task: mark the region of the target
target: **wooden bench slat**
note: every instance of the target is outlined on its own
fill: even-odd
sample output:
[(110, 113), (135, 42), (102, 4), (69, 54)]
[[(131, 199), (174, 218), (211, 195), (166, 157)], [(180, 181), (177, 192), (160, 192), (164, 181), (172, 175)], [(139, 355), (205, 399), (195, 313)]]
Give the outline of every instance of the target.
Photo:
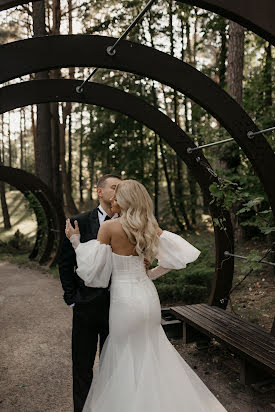
[[(259, 346), (260, 350), (265, 349), (270, 352), (275, 352), (275, 341), (274, 337), (272, 341), (266, 339), (270, 337), (267, 333), (258, 335), (257, 333), (257, 329), (253, 331), (247, 330), (245, 328), (245, 322), (243, 321), (241, 325), (234, 325), (229, 318), (223, 318), (222, 308), (219, 312), (214, 311), (214, 314), (210, 306), (208, 307), (203, 307), (203, 311), (195, 305), (189, 308), (207, 318), (214, 321), (221, 326), (225, 328), (225, 331), (231, 334), (237, 333), (239, 337), (240, 336), (247, 340), (252, 342), (258, 346)], [(233, 328), (237, 327), (237, 331)]]
[(219, 314), (229, 319), (238, 325), (243, 325), (241, 324), (245, 323), (245, 325), (250, 331), (254, 331), (258, 334), (260, 334), (264, 336), (269, 342), (273, 343), (275, 338), (263, 329), (256, 325), (241, 318), (235, 317), (237, 316), (233, 314), (215, 306), (210, 306), (206, 304), (202, 304), (203, 307), (208, 309), (209, 308)]
[[(201, 313), (204, 313), (204, 309), (208, 309), (212, 314), (213, 310), (217, 316), (218, 317), (222, 316), (222, 318), (226, 318), (224, 320), (225, 323), (227, 318), (230, 323), (236, 323), (236, 327), (241, 328), (243, 329), (248, 323), (248, 327), (249, 333), (261, 334), (265, 340), (265, 342), (272, 345), (272, 348), (275, 343), (274, 337), (258, 326), (248, 322), (242, 319), (238, 319), (235, 315), (225, 311), (222, 309), (214, 306), (210, 306), (206, 304), (199, 304), (195, 305), (188, 305), (189, 308), (200, 307), (201, 307)], [(181, 308), (185, 308), (186, 306), (182, 307), (178, 307)]]
[[(216, 307), (213, 311), (213, 315), (218, 317), (218, 318), (227, 322), (230, 327), (236, 327), (241, 333), (245, 333), (249, 336), (256, 335), (258, 339), (261, 339), (263, 343), (273, 349), (275, 349), (275, 341), (274, 337), (264, 330), (263, 330), (258, 326), (254, 326), (247, 325), (246, 320), (242, 319), (236, 321), (236, 316), (232, 315), (228, 317), (224, 310)], [(204, 309), (207, 311), (211, 310), (212, 312), (212, 307), (205, 305)]]
[(255, 333), (252, 336), (251, 333), (243, 334), (240, 330), (236, 331), (230, 327), (229, 328), (227, 323), (219, 320), (219, 319), (208, 316), (209, 314), (200, 311), (196, 308), (192, 307), (185, 307), (181, 309), (181, 314), (185, 314), (186, 318), (190, 320), (195, 312), (196, 313), (205, 319), (200, 323), (204, 324), (210, 321), (213, 328), (214, 326), (217, 331), (221, 331), (229, 336), (237, 336), (237, 338), (242, 337), (246, 340), (250, 341), (253, 346), (258, 346), (260, 351), (264, 350), (268, 353), (275, 354), (275, 338), (272, 343), (265, 345), (261, 336), (261, 340), (254, 339), (257, 337)]
[[(237, 337), (233, 338), (225, 333), (222, 329), (218, 331), (215, 324), (211, 321), (205, 322), (205, 319), (202, 315), (195, 313), (191, 310), (185, 308), (183, 309), (188, 311), (186, 318), (184, 317), (184, 313), (180, 313), (180, 307), (175, 308), (171, 308), (172, 312), (175, 314), (181, 315), (183, 319), (188, 321), (191, 325), (205, 333), (209, 332), (210, 335), (214, 337), (224, 341), (230, 345), (234, 349), (238, 349), (245, 354), (250, 358), (254, 359), (270, 368), (275, 369), (275, 362), (274, 355), (270, 354), (272, 356), (263, 356), (263, 351), (259, 352), (259, 348), (251, 343), (250, 348), (243, 344), (243, 340)], [(191, 321), (188, 317), (188, 315), (193, 317)]]

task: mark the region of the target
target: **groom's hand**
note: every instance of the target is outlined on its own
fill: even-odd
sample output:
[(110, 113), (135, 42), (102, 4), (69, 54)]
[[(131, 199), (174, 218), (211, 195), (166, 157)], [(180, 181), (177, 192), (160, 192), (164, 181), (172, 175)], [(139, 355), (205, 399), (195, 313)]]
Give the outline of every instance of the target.
[(146, 272), (148, 274), (149, 269), (150, 265), (149, 261), (146, 259), (144, 259), (144, 263)]
[(80, 233), (77, 220), (74, 221), (75, 228), (74, 229), (70, 222), (70, 221), (69, 217), (66, 221), (66, 224), (65, 233), (68, 239), (70, 239), (71, 236), (75, 234), (80, 234)]

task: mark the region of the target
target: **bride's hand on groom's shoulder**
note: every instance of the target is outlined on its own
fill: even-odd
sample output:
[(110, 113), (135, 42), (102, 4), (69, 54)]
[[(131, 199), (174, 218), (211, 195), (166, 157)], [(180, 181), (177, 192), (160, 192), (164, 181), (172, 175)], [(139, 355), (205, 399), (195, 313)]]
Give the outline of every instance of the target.
[(69, 217), (66, 221), (66, 225), (65, 232), (67, 238), (70, 239), (72, 235), (79, 234), (80, 234), (79, 228), (77, 220), (74, 221), (75, 229), (71, 224)]
[(150, 264), (150, 263), (145, 257), (144, 262), (144, 264), (147, 275), (149, 270)]

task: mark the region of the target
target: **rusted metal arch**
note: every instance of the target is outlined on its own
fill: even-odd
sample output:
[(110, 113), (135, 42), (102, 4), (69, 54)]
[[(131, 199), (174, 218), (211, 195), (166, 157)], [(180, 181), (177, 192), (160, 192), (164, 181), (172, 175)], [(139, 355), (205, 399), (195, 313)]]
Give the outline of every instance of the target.
[(45, 248), (39, 260), (39, 264), (47, 264), (50, 266), (54, 266), (57, 262), (58, 257), (60, 252), (61, 244), (64, 234), (65, 216), (62, 207), (58, 202), (48, 187), (39, 178), (34, 175), (22, 170), (6, 166), (0, 165), (0, 180), (1, 180), (15, 187), (25, 195), (29, 192), (35, 196), (43, 209), (47, 220), (48, 230), (46, 235), (47, 239)]
[[(274, 23), (275, 9), (275, 4), (274, 0), (261, 0), (260, 5), (258, 0), (200, 0), (176, 0), (178, 1), (202, 8), (211, 11), (234, 21), (253, 31), (273, 44), (275, 44), (275, 27)], [(28, 3), (26, 0), (0, 0), (0, 11), (23, 4)]]
[[(262, 183), (267, 194), (272, 208), (275, 213), (275, 194), (273, 186), (273, 178), (275, 171), (274, 153), (262, 134), (260, 134), (252, 140), (247, 137), (247, 132), (259, 130), (241, 106), (213, 81), (188, 64), (164, 53), (149, 47), (127, 41), (122, 41), (117, 52), (114, 56), (109, 56), (106, 52), (106, 48), (114, 43), (115, 39), (110, 37), (82, 35), (69, 35), (67, 36), (51, 36), (24, 40), (11, 43), (0, 46), (0, 82), (4, 82), (23, 75), (54, 68), (71, 67), (100, 67), (125, 71), (151, 78), (168, 85), (183, 93), (202, 106), (218, 120), (238, 143), (251, 162)], [(190, 158), (195, 162), (196, 153), (191, 153)]]
[[(218, 179), (208, 172), (206, 168), (202, 168), (196, 161), (188, 156), (186, 150), (192, 143), (192, 139), (168, 117), (157, 109), (147, 103), (142, 99), (126, 93), (120, 90), (105, 85), (94, 83), (88, 83), (83, 94), (78, 94), (75, 90), (81, 83), (79, 80), (42, 80), (20, 83), (4, 87), (0, 89), (0, 113), (1, 113), (31, 104), (34, 104), (58, 101), (66, 102), (71, 101), (101, 106), (125, 114), (150, 128), (167, 141), (167, 142), (185, 162), (197, 180), (209, 203), (211, 199), (209, 191), (209, 185)], [(222, 230), (217, 227), (214, 228), (215, 233), (216, 251), (216, 270), (213, 281), (211, 293), (209, 299), (209, 303), (225, 307), (227, 302), (221, 304), (220, 299), (224, 298), (228, 293), (231, 287), (234, 267), (233, 266), (233, 259), (227, 260), (222, 264), (224, 257), (224, 250), (233, 249), (234, 243), (233, 231), (229, 214), (223, 212), (220, 207), (214, 204), (208, 204), (213, 218), (224, 216), (226, 219), (225, 225), (226, 231)], [(201, 156), (202, 161), (209, 165), (204, 156)]]

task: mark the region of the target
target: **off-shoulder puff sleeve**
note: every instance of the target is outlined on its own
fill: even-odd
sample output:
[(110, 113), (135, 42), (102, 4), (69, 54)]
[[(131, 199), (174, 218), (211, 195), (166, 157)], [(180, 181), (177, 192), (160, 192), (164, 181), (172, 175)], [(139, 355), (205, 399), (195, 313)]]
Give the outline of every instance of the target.
[(89, 287), (104, 288), (108, 287), (109, 281), (111, 276), (112, 268), (112, 250), (110, 245), (102, 244), (96, 240), (91, 240), (84, 243), (79, 243), (75, 249), (77, 264), (77, 273), (80, 278), (85, 282), (85, 285)]
[(159, 246), (157, 258), (158, 260), (158, 265), (164, 268), (175, 269), (181, 269), (185, 268), (187, 264), (192, 262), (196, 260), (201, 252), (184, 239), (178, 235), (168, 231), (164, 230), (160, 236)]

